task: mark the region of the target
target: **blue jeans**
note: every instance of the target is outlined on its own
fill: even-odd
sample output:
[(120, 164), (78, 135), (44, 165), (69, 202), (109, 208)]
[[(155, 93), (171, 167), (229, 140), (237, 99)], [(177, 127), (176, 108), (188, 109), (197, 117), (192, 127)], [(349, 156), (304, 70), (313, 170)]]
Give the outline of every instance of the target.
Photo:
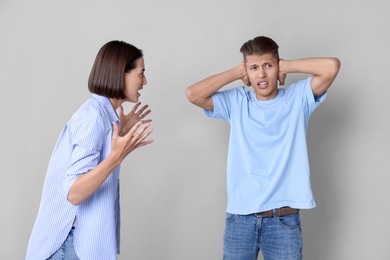
[(254, 214), (248, 215), (241, 215), (226, 213), (226, 223), (224, 239), (224, 260), (256, 260), (260, 249), (265, 260), (302, 260), (302, 239), (300, 217), (299, 213), (291, 215), (279, 217), (258, 217)]
[(47, 259), (48, 260), (79, 260), (75, 252), (73, 244), (73, 236), (74, 228), (72, 228), (63, 244), (62, 245), (52, 256)]

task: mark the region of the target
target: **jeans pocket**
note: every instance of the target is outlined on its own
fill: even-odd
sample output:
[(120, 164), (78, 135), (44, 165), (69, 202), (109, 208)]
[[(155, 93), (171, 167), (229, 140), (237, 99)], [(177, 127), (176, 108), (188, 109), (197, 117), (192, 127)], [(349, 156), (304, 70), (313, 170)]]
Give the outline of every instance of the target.
[(301, 227), (300, 216), (300, 215), (298, 212), (297, 214), (293, 214), (291, 215), (278, 217), (278, 223), (282, 226), (289, 229), (297, 229)]

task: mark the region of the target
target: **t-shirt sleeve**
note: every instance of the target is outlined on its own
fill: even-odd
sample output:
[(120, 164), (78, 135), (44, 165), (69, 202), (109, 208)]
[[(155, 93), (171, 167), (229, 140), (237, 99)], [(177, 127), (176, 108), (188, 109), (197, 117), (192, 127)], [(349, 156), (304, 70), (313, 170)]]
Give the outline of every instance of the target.
[(223, 91), (219, 91), (215, 93), (212, 95), (213, 105), (214, 110), (204, 110), (206, 116), (210, 118), (215, 118), (227, 120), (230, 120), (232, 108), (243, 93), (240, 93), (246, 90), (239, 88), (234, 88), (232, 89), (225, 90)]
[(67, 194), (74, 182), (77, 178), (93, 169), (100, 163), (101, 151), (105, 141), (107, 132), (104, 126), (104, 122), (99, 110), (90, 108), (81, 112), (72, 118), (68, 125), (70, 130), (71, 139), (70, 140), (72, 148), (70, 158), (70, 165), (66, 173), (64, 181), (64, 188)]
[(322, 95), (318, 97), (315, 97), (311, 87), (311, 83), (312, 77), (308, 77), (307, 79), (301, 80), (289, 86), (287, 89), (288, 100), (289, 100), (294, 104), (301, 107), (303, 109), (305, 117), (307, 122), (312, 114), (316, 109), (326, 98), (327, 93), (326, 92)]
[(327, 92), (326, 92), (320, 96), (316, 97), (315, 97), (313, 92), (311, 86), (312, 77), (310, 77), (305, 80), (304, 81), (304, 100), (306, 103), (307, 109), (308, 114), (311, 115), (319, 105), (325, 101), (327, 94)]

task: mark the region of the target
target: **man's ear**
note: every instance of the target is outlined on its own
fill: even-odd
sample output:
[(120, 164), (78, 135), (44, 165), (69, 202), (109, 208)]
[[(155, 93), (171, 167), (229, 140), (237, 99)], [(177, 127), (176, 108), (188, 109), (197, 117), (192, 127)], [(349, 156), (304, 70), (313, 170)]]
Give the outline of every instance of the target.
[(247, 75), (246, 77), (242, 79), (242, 80), (246, 86), (249, 86), (247, 87), (251, 86), (251, 84)]

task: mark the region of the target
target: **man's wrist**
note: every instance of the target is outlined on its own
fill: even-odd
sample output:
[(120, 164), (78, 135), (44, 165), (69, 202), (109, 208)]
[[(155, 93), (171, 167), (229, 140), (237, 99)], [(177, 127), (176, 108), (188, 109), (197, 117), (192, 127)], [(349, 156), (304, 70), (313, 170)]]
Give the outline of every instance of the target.
[(279, 71), (282, 72), (287, 73), (288, 71), (288, 61), (283, 59), (280, 59), (279, 62)]

